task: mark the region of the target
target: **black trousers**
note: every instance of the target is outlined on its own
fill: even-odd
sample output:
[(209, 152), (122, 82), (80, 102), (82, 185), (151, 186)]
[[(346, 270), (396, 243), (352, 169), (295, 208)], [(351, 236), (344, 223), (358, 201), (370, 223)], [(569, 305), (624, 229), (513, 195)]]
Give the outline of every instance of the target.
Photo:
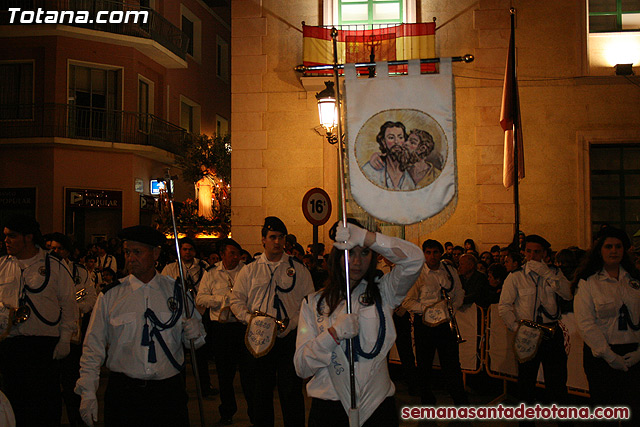
[(68, 421), (71, 427), (83, 427), (84, 423), (80, 416), (79, 410), (81, 399), (79, 395), (74, 392), (75, 385), (79, 377), (80, 359), (82, 352), (82, 344), (70, 343), (70, 354), (65, 358), (60, 361), (60, 382), (62, 390), (62, 395), (66, 409)]
[(528, 404), (535, 403), (535, 392), (537, 375), (541, 363), (543, 367), (546, 393), (549, 399), (549, 403), (554, 403), (563, 405), (568, 403), (568, 394), (566, 385), (567, 379), (567, 356), (564, 346), (564, 339), (562, 329), (556, 325), (552, 337), (543, 339), (535, 357), (531, 360), (527, 362), (518, 364), (518, 379), (517, 381), (520, 401)]
[(12, 406), (18, 427), (38, 427), (59, 426), (61, 419), (61, 400), (59, 376), (59, 362), (53, 359), (53, 352), (59, 337), (29, 336), (17, 336), (3, 340), (0, 344), (0, 372), (2, 376), (2, 388)]
[[(349, 422), (348, 416), (341, 402), (337, 401), (325, 400), (314, 398), (312, 400), (309, 416), (309, 427), (349, 427)], [(363, 425), (363, 427), (397, 427), (399, 424), (399, 415), (393, 396), (389, 396), (383, 401), (369, 418)]]
[(404, 316), (399, 316), (394, 313), (393, 316), (393, 320), (397, 333), (396, 346), (400, 359), (402, 368), (403, 380), (409, 385), (416, 383), (416, 362), (413, 347), (413, 342), (411, 334), (411, 322), (410, 313), (406, 312)]
[(255, 400), (255, 414), (254, 419), (256, 427), (274, 427), (274, 415), (273, 392), (277, 384), (280, 403), (285, 427), (300, 427), (305, 425), (304, 397), (302, 391), (302, 379), (297, 376), (293, 362), (293, 357), (295, 352), (296, 330), (292, 330), (284, 338), (276, 338), (276, 343), (268, 354), (257, 359), (251, 356), (251, 368), (255, 374), (254, 396)]
[[(631, 410), (631, 421), (640, 420), (640, 394), (637, 390), (640, 383), (640, 363), (633, 366), (626, 372), (611, 368), (604, 359), (594, 357), (589, 346), (584, 343), (583, 358), (584, 370), (588, 380), (592, 406), (628, 406)], [(617, 354), (622, 356), (627, 353), (637, 350), (639, 344), (624, 344), (620, 345), (611, 345), (612, 350)]]
[(187, 406), (188, 396), (185, 389), (184, 377), (180, 374), (164, 380), (147, 381), (133, 379), (121, 373), (111, 372), (109, 378), (104, 400), (104, 419), (106, 427), (189, 427), (189, 419)]
[(455, 334), (451, 330), (448, 322), (435, 327), (426, 326), (422, 322), (422, 316), (417, 315), (414, 319), (414, 328), (416, 344), (416, 352), (418, 368), (418, 375), (420, 383), (421, 403), (427, 405), (433, 405), (437, 402), (435, 396), (431, 390), (432, 372), (432, 363), (437, 350), (444, 376), (446, 388), (456, 405), (468, 404), (468, 398), (464, 388), (459, 358), (459, 349)]
[(233, 382), (237, 370), (239, 370), (242, 390), (247, 403), (249, 418), (253, 424), (254, 418), (254, 403), (252, 394), (254, 385), (254, 373), (250, 371), (250, 355), (245, 345), (244, 341), (246, 326), (238, 322), (226, 323), (212, 322), (210, 332), (215, 343), (214, 352), (219, 385), (221, 403), (219, 407), (220, 418), (231, 418), (237, 411), (237, 406)]

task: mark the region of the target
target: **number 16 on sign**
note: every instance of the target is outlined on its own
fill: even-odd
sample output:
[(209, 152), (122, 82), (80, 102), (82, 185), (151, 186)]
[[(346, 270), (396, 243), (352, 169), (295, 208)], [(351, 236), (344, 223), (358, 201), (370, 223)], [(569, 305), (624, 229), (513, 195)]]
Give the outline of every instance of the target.
[(313, 242), (314, 244), (318, 242), (318, 227), (326, 223), (329, 219), (331, 215), (332, 209), (331, 201), (329, 196), (323, 189), (317, 188), (313, 188), (304, 195), (302, 202), (302, 210), (304, 215), (308, 222), (314, 226), (313, 231)]

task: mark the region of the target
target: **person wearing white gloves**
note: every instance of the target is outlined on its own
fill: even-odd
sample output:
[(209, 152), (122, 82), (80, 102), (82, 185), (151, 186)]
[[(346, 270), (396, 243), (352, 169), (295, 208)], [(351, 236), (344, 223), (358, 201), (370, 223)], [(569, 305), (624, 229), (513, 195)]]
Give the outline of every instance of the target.
[(238, 273), (245, 267), (244, 263), (240, 259), (241, 247), (234, 239), (226, 238), (220, 241), (218, 247), (222, 260), (207, 270), (203, 277), (196, 299), (197, 304), (208, 308), (211, 322), (210, 337), (214, 344), (214, 351), (216, 368), (220, 393), (220, 403), (219, 407), (220, 419), (219, 425), (232, 425), (234, 416), (238, 408), (234, 386), (234, 376), (239, 369), (242, 391), (247, 403), (247, 410), (250, 420), (253, 420), (253, 401), (252, 397), (254, 376), (249, 369), (252, 357), (245, 346), (245, 338), (246, 328), (230, 311), (230, 299)]
[(640, 378), (640, 273), (631, 260), (629, 254), (630, 241), (625, 232), (613, 227), (606, 227), (599, 234), (585, 262), (577, 272), (574, 282), (574, 310), (578, 330), (584, 341), (583, 366), (589, 385), (591, 401), (594, 406), (610, 405), (615, 406), (630, 406), (632, 420), (640, 420), (640, 396), (636, 391)]
[(446, 262), (441, 261), (444, 249), (439, 241), (427, 238), (422, 244), (422, 248), (425, 259), (425, 266), (420, 275), (402, 303), (403, 307), (414, 314), (414, 330), (416, 351), (417, 375), (420, 390), (421, 404), (435, 406), (436, 398), (432, 391), (433, 385), (432, 367), (434, 357), (437, 350), (442, 370), (442, 377), (445, 387), (452, 398), (455, 405), (463, 405), (468, 404), (468, 397), (464, 389), (464, 383), (460, 364), (459, 347), (456, 335), (452, 330), (448, 320), (434, 327), (423, 323), (425, 308), (440, 303), (448, 296), (451, 308), (456, 311), (462, 306), (465, 295), (459, 276), (454, 267)]
[[(13, 406), (17, 425), (42, 426), (59, 424), (61, 413), (61, 401), (58, 362), (69, 354), (71, 337), (76, 328), (78, 309), (75, 301), (73, 281), (59, 259), (40, 248), (41, 233), (38, 222), (32, 217), (18, 215), (7, 219), (3, 226), (4, 237), (8, 255), (0, 257), (0, 332), (4, 339), (0, 343), (0, 373), (3, 379), (3, 390)], [(17, 308), (23, 313), (28, 312), (19, 323), (12, 322), (9, 314)]]
[[(172, 278), (158, 274), (154, 267), (165, 239), (163, 233), (146, 226), (135, 226), (123, 229), (124, 250), (127, 269), (131, 274), (123, 279), (119, 284), (98, 297), (86, 335), (80, 365), (80, 376), (74, 391), (81, 396), (80, 414), (84, 422), (91, 427), (98, 419), (98, 404), (96, 394), (99, 385), (100, 369), (105, 360), (110, 371), (108, 384), (104, 400), (104, 426), (188, 426), (187, 394), (181, 372), (184, 365), (183, 344), (187, 346), (192, 339), (197, 349), (203, 345), (205, 334), (199, 314), (190, 300), (185, 307), (180, 286)], [(184, 313), (188, 309), (193, 317), (187, 320)]]
[(253, 313), (257, 310), (284, 322), (287, 326), (278, 332), (272, 347), (267, 354), (257, 357), (249, 356), (248, 369), (254, 373), (251, 397), (253, 401), (248, 408), (253, 413), (252, 422), (258, 427), (269, 427), (274, 425), (274, 414), (273, 391), (277, 385), (284, 427), (296, 427), (305, 425), (305, 405), (301, 379), (296, 374), (293, 362), (295, 349), (296, 329), (298, 325), (300, 305), (305, 297), (314, 291), (311, 275), (304, 265), (284, 252), (285, 237), (288, 233), (285, 224), (277, 217), (269, 216), (265, 218), (261, 233), (264, 252), (253, 262), (242, 268), (235, 277), (233, 290), (229, 296), (230, 307), (235, 317), (243, 324), (249, 324)]
[[(307, 395), (313, 399), (309, 415), (309, 426), (348, 426), (351, 402), (347, 340), (353, 338), (355, 361), (356, 392), (360, 426), (397, 426), (399, 422), (394, 396), (395, 388), (389, 376), (387, 365), (387, 356), (397, 336), (392, 318), (394, 309), (401, 304), (406, 294), (419, 275), (424, 263), (423, 253), (417, 246), (404, 240), (368, 231), (350, 218), (345, 228), (341, 222), (334, 225), (329, 235), (336, 241), (329, 257), (330, 277), (327, 286), (304, 299), (301, 308), (294, 363), (299, 377), (311, 378), (307, 385)], [(349, 250), (349, 279), (351, 288), (352, 314), (346, 314), (346, 288), (344, 250)], [(377, 253), (395, 263), (395, 268), (383, 276), (376, 269)]]
[(550, 250), (550, 243), (541, 236), (533, 234), (525, 237), (525, 255), (526, 263), (524, 267), (511, 272), (505, 280), (498, 305), (499, 314), (508, 329), (515, 332), (521, 320), (527, 320), (553, 328), (553, 333), (543, 339), (534, 358), (523, 363), (518, 363), (518, 388), (520, 401), (530, 404), (535, 402), (535, 391), (537, 374), (541, 363), (544, 370), (545, 388), (551, 402), (558, 404), (568, 404), (567, 377), (567, 354), (565, 350), (563, 332), (558, 324), (561, 314), (557, 300), (558, 296), (566, 300), (572, 300), (570, 283), (560, 270), (552, 266), (548, 266), (542, 262)]

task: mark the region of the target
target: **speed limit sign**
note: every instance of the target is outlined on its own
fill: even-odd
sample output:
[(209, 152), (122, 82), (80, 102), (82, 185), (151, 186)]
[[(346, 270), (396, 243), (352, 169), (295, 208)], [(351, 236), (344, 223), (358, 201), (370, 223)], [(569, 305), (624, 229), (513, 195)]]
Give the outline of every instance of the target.
[(331, 201), (328, 194), (323, 189), (317, 188), (313, 188), (304, 195), (302, 202), (302, 208), (305, 218), (313, 225), (320, 226), (326, 223), (329, 219), (331, 215), (332, 209)]

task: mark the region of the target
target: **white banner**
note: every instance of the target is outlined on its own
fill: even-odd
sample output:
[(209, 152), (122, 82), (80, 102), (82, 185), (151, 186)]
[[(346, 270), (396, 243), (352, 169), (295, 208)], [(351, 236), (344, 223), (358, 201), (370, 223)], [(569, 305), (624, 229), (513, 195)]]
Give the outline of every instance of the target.
[(409, 62), (409, 72), (407, 76), (389, 77), (387, 62), (376, 63), (377, 77), (370, 79), (357, 79), (354, 63), (345, 65), (346, 119), (347, 123), (347, 147), (350, 191), (355, 201), (369, 214), (383, 221), (398, 224), (412, 224), (434, 216), (456, 200), (457, 188), (454, 93), (451, 60), (442, 58), (440, 64), (439, 74), (421, 75), (419, 60)]

